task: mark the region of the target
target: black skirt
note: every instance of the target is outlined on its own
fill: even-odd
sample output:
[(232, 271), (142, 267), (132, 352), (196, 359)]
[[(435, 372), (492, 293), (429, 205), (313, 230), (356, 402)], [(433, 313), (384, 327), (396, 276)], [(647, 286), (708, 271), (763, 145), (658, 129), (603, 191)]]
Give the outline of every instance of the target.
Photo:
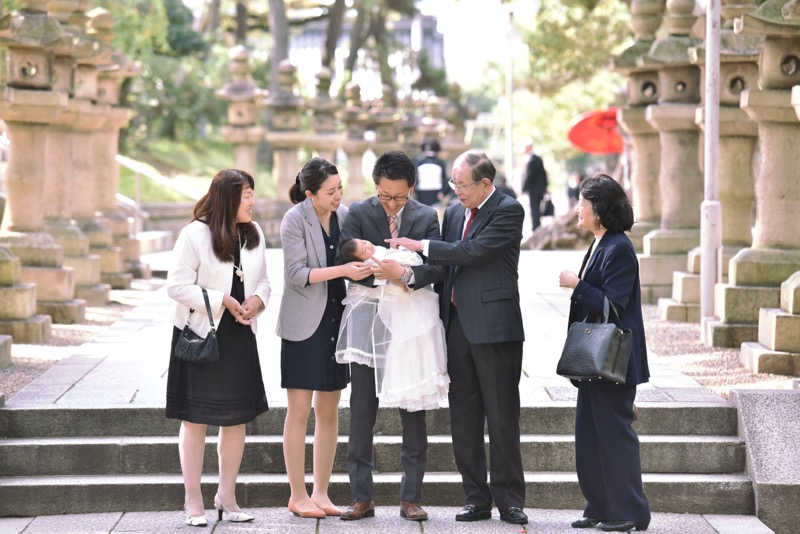
[[(213, 364), (200, 366), (178, 360), (174, 354), (174, 348), (181, 330), (174, 327), (167, 384), (166, 417), (195, 423), (222, 426), (231, 426), (249, 422), (268, 409), (255, 336), (250, 326), (237, 323), (226, 308), (217, 329), (220, 360)], [(238, 276), (233, 274), (232, 296), (240, 302), (244, 301), (244, 287)]]

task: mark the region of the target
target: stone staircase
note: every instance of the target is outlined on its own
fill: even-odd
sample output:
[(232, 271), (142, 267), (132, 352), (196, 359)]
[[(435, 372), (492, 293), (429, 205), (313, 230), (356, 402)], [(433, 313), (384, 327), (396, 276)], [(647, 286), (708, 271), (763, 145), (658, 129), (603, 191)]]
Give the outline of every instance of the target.
[[(175, 510), (181, 507), (183, 492), (177, 448), (178, 422), (164, 419), (163, 408), (4, 408), (0, 409), (0, 516), (24, 516), (83, 513)], [(654, 512), (753, 515), (755, 511), (753, 485), (745, 473), (745, 445), (737, 436), (737, 410), (725, 402), (642, 402), (636, 429), (640, 435), (645, 489)], [(527, 483), (527, 506), (546, 509), (581, 509), (584, 503), (574, 470), (573, 401), (522, 408), (522, 451)], [(242, 507), (285, 507), (289, 494), (282, 457), (282, 430), (286, 407), (276, 406), (249, 426), (237, 498)], [(464, 499), (453, 458), (447, 409), (428, 412), (429, 462), (424, 488), (424, 504), (431, 506), (460, 506)], [(376, 426), (375, 451), (375, 500), (380, 506), (398, 502), (400, 476), (399, 453), (400, 420), (396, 410), (381, 409)], [(344, 505), (351, 501), (345, 461), (349, 409), (340, 411), (340, 436), (330, 493), (334, 502)], [(209, 509), (216, 485), (216, 429), (207, 441), (204, 492)], [(310, 443), (307, 456), (310, 472)]]

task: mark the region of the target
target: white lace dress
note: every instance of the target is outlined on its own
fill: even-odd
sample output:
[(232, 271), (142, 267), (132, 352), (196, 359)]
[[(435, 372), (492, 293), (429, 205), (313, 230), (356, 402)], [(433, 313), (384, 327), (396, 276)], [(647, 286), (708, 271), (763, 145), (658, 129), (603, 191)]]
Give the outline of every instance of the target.
[[(447, 398), (449, 379), (447, 374), (445, 334), (439, 315), (438, 295), (428, 286), (407, 292), (397, 285), (390, 284), (367, 287), (351, 282), (344, 302), (345, 308), (337, 344), (336, 357), (339, 363), (359, 363), (375, 368), (376, 390), (380, 404), (385, 407), (397, 407), (412, 411), (435, 409)], [(375, 258), (396, 260), (403, 265), (413, 266), (422, 264), (420, 256), (411, 251), (376, 247)]]

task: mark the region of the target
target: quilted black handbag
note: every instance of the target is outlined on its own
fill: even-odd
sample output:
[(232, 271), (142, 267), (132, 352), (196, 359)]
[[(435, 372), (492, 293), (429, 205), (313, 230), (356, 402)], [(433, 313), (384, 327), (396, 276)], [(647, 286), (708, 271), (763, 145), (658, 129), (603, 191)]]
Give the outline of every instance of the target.
[(632, 348), (632, 334), (629, 330), (620, 328), (609, 322), (609, 304), (619, 320), (616, 309), (605, 296), (602, 322), (575, 322), (569, 327), (566, 341), (556, 369), (557, 374), (573, 380), (589, 380), (601, 378), (619, 383), (625, 383), (628, 366)]
[[(199, 365), (207, 365), (215, 362), (219, 360), (219, 353), (216, 332), (206, 289), (202, 288), (203, 295), (211, 329), (205, 338), (198, 335), (189, 327), (189, 318), (179, 337), (174, 350), (175, 356), (180, 360)], [(195, 309), (190, 309), (189, 314), (193, 313)]]

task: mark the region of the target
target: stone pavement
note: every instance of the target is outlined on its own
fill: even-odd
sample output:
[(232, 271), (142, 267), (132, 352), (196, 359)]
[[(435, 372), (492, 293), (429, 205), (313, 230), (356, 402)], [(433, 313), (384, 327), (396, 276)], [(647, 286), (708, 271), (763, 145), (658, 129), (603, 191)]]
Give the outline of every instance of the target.
[[(76, 407), (163, 406), (171, 326), (166, 322), (170, 301), (162, 287), (90, 342), (76, 348), (75, 355), (62, 361), (7, 401), (8, 408), (26, 408), (46, 405), (52, 407)], [(520, 262), (520, 285), (527, 340), (524, 346), (523, 375), (520, 385), (522, 405), (529, 406), (574, 400), (576, 390), (554, 372), (567, 329), (568, 294), (558, 287), (558, 274), (563, 268), (578, 269), (583, 251), (523, 251)], [(377, 518), (353, 522), (330, 519), (316, 521), (292, 517), (285, 508), (249, 509), (258, 517), (254, 524), (208, 523), (214, 532), (427, 532), (436, 533), (469, 532), (482, 533), (505, 532), (573, 532), (568, 523), (580, 516), (580, 510), (549, 510), (525, 509), (532, 521), (526, 528), (501, 523), (496, 511), (493, 520), (469, 524), (457, 523), (452, 519), (458, 508), (428, 507), (431, 521), (419, 524), (400, 519), (396, 504), (378, 503)], [(183, 525), (181, 512), (122, 512), (0, 519), (0, 534), (11, 532), (39, 533), (46, 532), (168, 532), (193, 529)], [(270, 406), (285, 406), (285, 393), (280, 387), (279, 359), (280, 343), (274, 332), (283, 287), (282, 252), (276, 248), (267, 251), (272, 295), (265, 312), (260, 319), (258, 338), (264, 381)], [(726, 401), (674, 369), (666, 362), (650, 354), (651, 382), (639, 388), (637, 403), (692, 402), (726, 405)], [(771, 531), (754, 517), (655, 513), (649, 531), (655, 533), (758, 533)], [(165, 271), (169, 253), (156, 253), (141, 258), (157, 273)], [(342, 406), (348, 406), (349, 392), (349, 388), (342, 394)], [(206, 517), (216, 519), (209, 510)]]

